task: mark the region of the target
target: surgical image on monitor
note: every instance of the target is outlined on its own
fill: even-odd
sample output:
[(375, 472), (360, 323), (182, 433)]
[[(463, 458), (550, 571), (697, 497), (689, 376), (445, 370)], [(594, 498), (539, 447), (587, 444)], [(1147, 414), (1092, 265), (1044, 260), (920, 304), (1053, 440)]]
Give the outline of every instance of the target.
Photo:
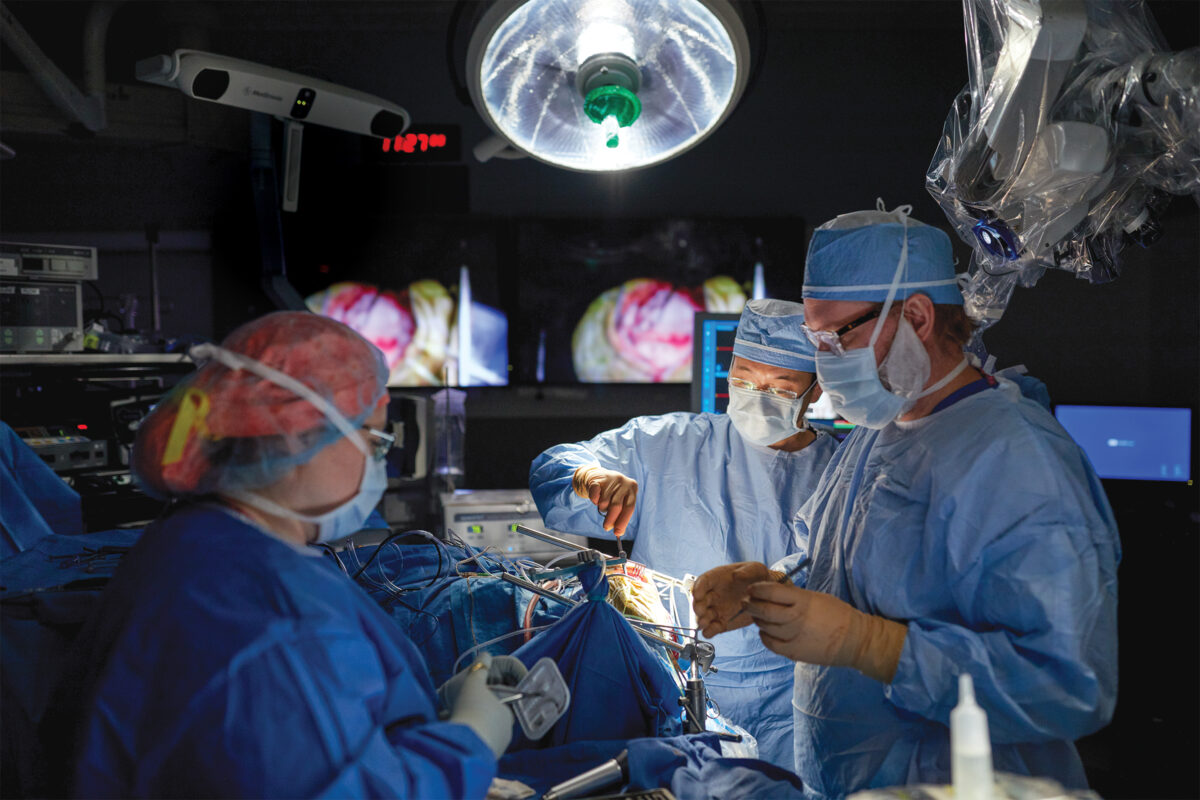
[(572, 337), (572, 356), (576, 377), (582, 382), (686, 382), (691, 380), (694, 314), (699, 311), (740, 313), (747, 299), (740, 286), (727, 275), (707, 279), (701, 287), (688, 287), (650, 278), (637, 278), (604, 291), (589, 306), (575, 328)]
[(447, 383), (460, 386), (499, 385), (507, 383), (507, 319), (501, 311), (466, 298), (455, 298), (440, 281), (425, 278), (398, 289), (383, 288), (359, 282), (339, 282), (305, 299), (310, 310), (346, 324), (383, 351), (390, 372), (388, 386), (438, 386)]
[(286, 220), (288, 278), (310, 310), (347, 324), (381, 349), (389, 369), (390, 387), (506, 385), (509, 381), (509, 320), (513, 304), (506, 303), (499, 226), (493, 222), (456, 215), (422, 216), (378, 215), (350, 221), (329, 198), (318, 197), (310, 202), (307, 216)]
[(519, 272), (517, 288), (520, 319), (514, 319), (516, 379), (523, 383), (678, 383), (691, 381), (695, 315), (702, 312), (739, 314), (747, 301), (756, 296), (800, 300), (805, 229), (800, 220), (787, 218), (733, 219), (666, 218), (662, 219), (537, 220), (520, 224), (515, 251)]

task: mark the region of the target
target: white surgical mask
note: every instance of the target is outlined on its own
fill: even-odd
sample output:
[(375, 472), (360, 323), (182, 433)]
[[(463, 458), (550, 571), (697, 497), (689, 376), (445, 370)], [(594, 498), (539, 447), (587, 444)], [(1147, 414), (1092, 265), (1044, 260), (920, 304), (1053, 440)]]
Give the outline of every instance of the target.
[(229, 496), (269, 514), (313, 524), (317, 527), (316, 543), (323, 543), (344, 538), (362, 529), (364, 522), (380, 501), (387, 487), (386, 463), (367, 454), (362, 478), (356, 494), (346, 502), (321, 515), (307, 515), (285, 507), (257, 494), (242, 491), (230, 492)]
[(887, 355), (879, 366), (878, 372), (882, 383), (893, 393), (907, 399), (915, 399), (922, 391), (928, 381), (931, 367), (928, 353), (906, 317), (902, 313), (894, 339)]
[(740, 436), (753, 444), (765, 447), (784, 440), (804, 429), (797, 421), (804, 407), (806, 397), (816, 383), (815, 379), (808, 389), (795, 399), (780, 398), (769, 393), (729, 386), (729, 403), (726, 411), (733, 426)]

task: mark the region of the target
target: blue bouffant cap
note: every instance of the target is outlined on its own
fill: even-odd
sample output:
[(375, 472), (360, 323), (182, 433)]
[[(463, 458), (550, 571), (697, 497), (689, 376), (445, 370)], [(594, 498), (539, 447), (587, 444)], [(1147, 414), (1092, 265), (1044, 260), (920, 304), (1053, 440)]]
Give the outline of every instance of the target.
[(808, 251), (802, 297), (814, 299), (885, 302), (904, 251), (903, 246), (907, 235), (907, 263), (901, 272), (896, 297), (900, 300), (918, 292), (926, 294), (936, 304), (963, 305), (963, 298), (957, 284), (950, 239), (944, 231), (907, 217), (907, 206), (893, 211), (865, 211), (842, 215), (824, 224), (814, 232)]
[(814, 348), (801, 328), (804, 318), (803, 307), (800, 303), (771, 299), (750, 300), (744, 308), (736, 331), (733, 352), (735, 356), (756, 362), (787, 369), (805, 372), (815, 372), (815, 355)]

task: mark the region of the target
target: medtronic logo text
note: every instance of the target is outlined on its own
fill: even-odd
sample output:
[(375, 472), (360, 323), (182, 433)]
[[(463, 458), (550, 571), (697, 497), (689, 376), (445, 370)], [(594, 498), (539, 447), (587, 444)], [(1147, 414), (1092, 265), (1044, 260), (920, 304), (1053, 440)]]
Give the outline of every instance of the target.
[(282, 102), (283, 98), (273, 94), (253, 89), (249, 87), (245, 87), (243, 91), (246, 96), (252, 95), (256, 97), (272, 100), (278, 102)]

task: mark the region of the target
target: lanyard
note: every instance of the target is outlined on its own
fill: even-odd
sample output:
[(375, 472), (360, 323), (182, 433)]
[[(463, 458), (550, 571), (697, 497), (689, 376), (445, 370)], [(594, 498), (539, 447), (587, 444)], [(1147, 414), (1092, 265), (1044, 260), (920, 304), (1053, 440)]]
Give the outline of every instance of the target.
[(965, 398), (990, 388), (995, 388), (999, 384), (993, 376), (985, 374), (983, 377), (958, 389), (938, 403), (929, 414), (934, 414), (948, 407)]

